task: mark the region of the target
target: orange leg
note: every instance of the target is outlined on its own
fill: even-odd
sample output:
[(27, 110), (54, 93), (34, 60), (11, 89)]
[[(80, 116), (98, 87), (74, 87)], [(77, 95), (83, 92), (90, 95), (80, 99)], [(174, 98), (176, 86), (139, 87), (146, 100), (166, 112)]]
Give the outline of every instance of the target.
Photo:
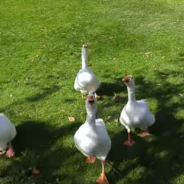
[(144, 137), (150, 135), (148, 128), (147, 130), (143, 131), (141, 129), (141, 131), (138, 135), (142, 137)]
[(102, 161), (101, 160), (102, 164), (102, 172), (100, 176), (96, 181), (98, 184), (109, 184), (109, 183), (105, 174), (104, 169), (104, 163), (106, 162)]
[(12, 146), (10, 142), (9, 145), (7, 152), (6, 153), (7, 158), (8, 157), (14, 157), (15, 154)]
[(86, 157), (86, 163), (94, 163), (96, 158), (94, 157)]
[(132, 140), (130, 134), (131, 133), (128, 133), (128, 137), (127, 141), (124, 142), (124, 145), (131, 146), (136, 143), (135, 142), (135, 141)]

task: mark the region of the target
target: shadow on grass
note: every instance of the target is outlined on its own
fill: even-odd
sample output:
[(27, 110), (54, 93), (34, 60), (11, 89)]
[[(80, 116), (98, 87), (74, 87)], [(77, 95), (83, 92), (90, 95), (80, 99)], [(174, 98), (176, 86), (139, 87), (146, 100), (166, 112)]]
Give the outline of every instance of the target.
[(27, 100), (32, 102), (33, 101), (38, 101), (43, 99), (47, 97), (47, 96), (52, 94), (61, 89), (61, 87), (56, 85), (54, 85), (50, 87), (46, 87), (41, 90), (43, 91), (39, 93), (34, 95), (35, 96), (29, 97), (28, 96)]
[[(49, 125), (48, 122), (27, 121), (23, 123), (17, 127), (17, 136), (13, 142), (13, 144), (16, 154), (16, 159), (11, 159), (11, 163), (9, 166), (5, 167), (4, 171), (1, 171), (3, 177), (0, 178), (0, 182), (4, 184), (12, 183), (17, 184), (33, 183), (38, 184), (44, 183), (45, 184), (56, 184), (65, 180), (66, 179), (72, 184), (77, 183), (78, 179), (73, 173), (68, 172), (66, 168), (62, 172), (62, 166), (66, 167), (67, 163), (71, 166), (70, 160), (72, 160), (72, 163), (77, 163), (76, 158), (78, 161), (76, 153), (80, 153), (75, 149), (71, 149), (71, 146), (56, 144), (67, 136), (71, 136), (72, 142), (73, 144), (73, 133), (77, 130), (81, 123), (77, 122), (57, 128)], [(37, 176), (32, 176), (29, 169), (34, 167), (38, 168), (41, 172), (41, 174)], [(5, 162), (10, 159), (4, 156), (0, 159), (4, 159)], [(84, 172), (83, 168), (81, 168), (80, 171)], [(72, 178), (70, 182), (70, 177)], [(83, 181), (80, 182), (84, 183)]]
[(126, 91), (127, 90), (123, 82), (122, 83), (122, 78), (121, 80), (119, 79), (118, 79), (113, 83), (107, 83), (103, 82), (105, 83), (102, 82), (100, 85), (100, 87), (97, 91), (97, 94), (101, 96), (102, 95), (110, 96), (114, 96), (114, 92), (117, 93), (124, 91)]

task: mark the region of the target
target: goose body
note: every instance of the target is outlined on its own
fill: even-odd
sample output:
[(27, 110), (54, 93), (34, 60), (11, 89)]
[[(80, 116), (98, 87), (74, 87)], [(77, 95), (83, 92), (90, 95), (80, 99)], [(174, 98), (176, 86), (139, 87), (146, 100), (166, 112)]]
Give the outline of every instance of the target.
[(82, 69), (77, 73), (74, 84), (74, 88), (76, 91), (80, 91), (82, 95), (86, 95), (90, 93), (94, 93), (99, 87), (99, 83), (100, 84), (93, 71), (88, 68), (87, 65), (87, 56), (88, 58), (87, 51), (87, 46), (85, 45), (83, 45), (82, 50)]
[(95, 157), (99, 159), (104, 161), (106, 159), (107, 155), (110, 150), (111, 146), (111, 141), (107, 133), (103, 119), (96, 119), (94, 123), (94, 126), (92, 127), (87, 123), (85, 122), (78, 130), (74, 136), (74, 139), (75, 145), (79, 151), (80, 150), (86, 157)]
[(139, 135), (147, 135), (149, 134), (147, 129), (152, 125), (153, 125), (155, 121), (155, 116), (150, 112), (147, 101), (145, 100), (136, 100), (135, 97), (135, 85), (132, 77), (126, 77), (124, 80), (125, 84), (127, 85), (128, 93), (128, 101), (124, 108), (122, 110), (120, 117), (120, 121), (122, 125), (124, 125), (127, 130), (128, 134), (128, 139), (124, 144), (131, 146), (135, 142), (130, 139), (130, 129), (133, 128), (140, 128), (142, 131), (143, 132)]
[(9, 148), (7, 152), (7, 156), (9, 156), (9, 157), (14, 155), (11, 145), (11, 142), (15, 137), (17, 133), (15, 128), (14, 123), (13, 125), (5, 115), (1, 113), (0, 116), (0, 151), (3, 151), (7, 149), (8, 148)]
[(139, 100), (134, 103), (127, 103), (127, 104), (123, 109), (120, 117), (121, 121), (122, 122), (123, 122), (130, 128), (141, 128), (139, 129), (144, 130), (146, 129), (150, 126), (155, 122), (155, 118), (153, 114), (149, 111), (148, 104), (146, 101), (147, 100)]
[[(96, 181), (99, 183), (106, 182), (103, 184), (108, 184), (108, 181), (105, 175), (104, 170), (104, 162), (111, 148), (111, 141), (108, 135), (103, 119), (99, 118), (96, 118), (97, 112), (97, 102), (94, 96), (95, 95), (88, 95), (86, 102), (87, 117), (85, 123), (79, 127), (74, 136), (74, 141), (75, 145), (80, 152), (85, 156), (87, 157), (86, 160), (87, 163), (93, 163), (95, 159), (95, 157), (100, 160), (102, 161), (102, 173), (98, 180)], [(92, 159), (91, 161), (89, 160)]]

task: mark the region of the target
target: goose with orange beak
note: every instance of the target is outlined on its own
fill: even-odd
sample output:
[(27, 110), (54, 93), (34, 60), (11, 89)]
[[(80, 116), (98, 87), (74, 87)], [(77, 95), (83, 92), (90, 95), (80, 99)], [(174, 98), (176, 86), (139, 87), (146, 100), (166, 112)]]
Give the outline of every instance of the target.
[(128, 135), (128, 140), (124, 142), (124, 146), (125, 145), (131, 146), (136, 142), (132, 140), (130, 134), (130, 129), (133, 128), (140, 128), (141, 130), (142, 131), (138, 134), (143, 137), (149, 135), (148, 127), (149, 127), (154, 124), (155, 120), (155, 116), (151, 113), (148, 107), (148, 102), (147, 104), (146, 100), (136, 100), (135, 95), (135, 84), (133, 78), (133, 77), (128, 76), (124, 78), (124, 82), (127, 87), (128, 93), (128, 101), (124, 108), (122, 110), (120, 117), (120, 121), (123, 126), (127, 129)]
[(87, 115), (85, 123), (79, 127), (74, 136), (74, 139), (75, 145), (79, 151), (86, 156), (86, 163), (94, 163), (95, 159), (96, 158), (100, 160), (102, 165), (102, 172), (100, 176), (97, 180), (96, 182), (100, 184), (109, 184), (105, 174), (104, 166), (106, 158), (111, 148), (111, 141), (107, 132), (103, 119), (99, 118), (97, 118), (97, 111), (98, 109), (97, 104), (97, 100), (96, 100), (94, 95), (90, 94), (87, 98), (85, 103), (86, 107)]

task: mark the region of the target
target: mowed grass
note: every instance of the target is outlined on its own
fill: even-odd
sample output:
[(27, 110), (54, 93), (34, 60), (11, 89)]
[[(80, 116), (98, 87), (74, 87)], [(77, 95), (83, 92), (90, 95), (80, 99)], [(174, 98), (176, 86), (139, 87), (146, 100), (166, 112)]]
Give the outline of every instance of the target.
[[(85, 158), (75, 147), (73, 141), (73, 135), (80, 125), (85, 121), (86, 113), (83, 99), (73, 88), (74, 79), (81, 66), (80, 52), (82, 44), (89, 44), (89, 63), (92, 64), (91, 68), (98, 77), (102, 84), (97, 94), (104, 96), (104, 100), (98, 101), (100, 113), (106, 122), (108, 131), (112, 141), (112, 148), (109, 154), (108, 158), (116, 169), (121, 173), (122, 177), (113, 172), (107, 165), (106, 172), (110, 184), (183, 184), (184, 180), (184, 67), (184, 5), (183, 1), (159, 0), (155, 1), (141, 0), (72, 0), (68, 1), (60, 0), (16, 0), (0, 1), (0, 112), (5, 113), (16, 126), (18, 133), (13, 145), (16, 152), (16, 157), (11, 159), (4, 156), (0, 157), (1, 184), (79, 184), (95, 183), (101, 172), (101, 165), (98, 160), (93, 164), (89, 165), (85, 164)], [(127, 75), (132, 75), (136, 83), (136, 99), (147, 99), (151, 110), (156, 116), (156, 123), (149, 129), (152, 134), (149, 138), (139, 138), (133, 130), (132, 138), (138, 143), (130, 148), (123, 145), (127, 137), (126, 129), (117, 122), (123, 107), (127, 101), (127, 90), (122, 80)], [(29, 170), (33, 167), (38, 168), (42, 173), (38, 176), (31, 176)], [(112, 99), (114, 92), (123, 97), (116, 101)], [(76, 118), (76, 122), (71, 122), (67, 119), (71, 116)]]

